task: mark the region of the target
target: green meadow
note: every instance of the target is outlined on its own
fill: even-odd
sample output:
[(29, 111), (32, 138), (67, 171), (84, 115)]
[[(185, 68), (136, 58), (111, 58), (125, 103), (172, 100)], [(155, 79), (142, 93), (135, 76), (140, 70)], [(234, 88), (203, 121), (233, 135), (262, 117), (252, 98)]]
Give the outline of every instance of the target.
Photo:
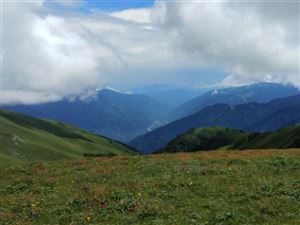
[(116, 155), (132, 155), (136, 154), (133, 150), (123, 144), (85, 131), (70, 125), (56, 121), (36, 119), (32, 117), (16, 113), (3, 110), (0, 110), (0, 168), (30, 161), (43, 160), (51, 161), (65, 159), (78, 159), (83, 158), (84, 154), (109, 156)]
[(143, 156), (127, 156), (105, 157), (55, 161), (48, 162), (40, 161), (7, 167), (0, 171), (0, 224), (103, 224), (126, 225), (130, 224), (165, 225), (216, 225), (264, 224), (269, 225), (294, 225), (299, 224), (300, 218), (300, 150), (296, 149), (285, 150), (218, 151), (186, 153), (162, 154)]

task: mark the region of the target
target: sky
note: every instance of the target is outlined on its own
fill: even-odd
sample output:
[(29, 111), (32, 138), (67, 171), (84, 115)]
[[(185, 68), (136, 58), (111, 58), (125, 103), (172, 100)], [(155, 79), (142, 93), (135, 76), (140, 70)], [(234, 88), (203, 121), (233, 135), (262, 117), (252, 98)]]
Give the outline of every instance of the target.
[(299, 65), (300, 14), (298, 1), (288, 0), (269, 1), (197, 0), (179, 1), (173, 0), (139, 1), (103, 0), (99, 1), (87, 0), (46, 0), (24, 1), (5, 0), (2, 4), (1, 22), (2, 26), (2, 104), (32, 104), (59, 100), (63, 98), (88, 95), (98, 88), (115, 87), (123, 90), (155, 83), (163, 83), (201, 88), (211, 86), (222, 87), (237, 86), (257, 82), (276, 82), (300, 86)]
[(78, 0), (70, 1), (68, 0), (64, 1), (46, 0), (45, 3), (46, 6), (51, 8), (57, 11), (65, 11), (63, 12), (69, 11), (74, 12), (74, 11), (82, 13), (92, 13), (99, 10), (99, 11), (106, 12), (112, 12), (124, 10), (128, 9), (149, 8), (153, 6), (155, 2), (154, 0), (84, 0)]

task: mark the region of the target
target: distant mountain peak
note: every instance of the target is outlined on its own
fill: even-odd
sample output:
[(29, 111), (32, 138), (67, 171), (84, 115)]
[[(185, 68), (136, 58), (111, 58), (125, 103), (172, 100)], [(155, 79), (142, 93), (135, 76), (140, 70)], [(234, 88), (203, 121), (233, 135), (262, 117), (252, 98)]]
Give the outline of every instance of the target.
[(219, 93), (218, 89), (214, 89), (211, 93), (211, 95), (217, 95)]
[(232, 87), (220, 89), (215, 88), (215, 89), (204, 93), (182, 104), (177, 107), (171, 112), (169, 116), (170, 120), (175, 120), (192, 114), (206, 107), (211, 104), (226, 103), (224, 104), (234, 105), (253, 102), (264, 103), (276, 98), (280, 98), (295, 95), (300, 93), (299, 89), (294, 86), (290, 84), (285, 84), (270, 82), (263, 82), (259, 83), (254, 83), (249, 85), (236, 87)]
[(117, 89), (110, 86), (107, 86), (103, 89), (97, 90), (99, 91), (108, 90), (109, 91), (116, 92), (121, 94), (125, 94), (129, 95), (133, 93), (129, 91), (122, 91)]

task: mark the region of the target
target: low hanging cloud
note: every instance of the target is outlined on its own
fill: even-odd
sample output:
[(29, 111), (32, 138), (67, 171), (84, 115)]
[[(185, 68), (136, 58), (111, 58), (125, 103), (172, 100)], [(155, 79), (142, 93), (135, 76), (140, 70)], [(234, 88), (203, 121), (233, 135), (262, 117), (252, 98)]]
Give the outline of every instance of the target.
[(40, 2), (24, 4), (20, 3), (6, 3), (4, 9), (4, 23), (3, 38), (4, 42), (3, 71), (3, 91), (4, 103), (31, 103), (52, 101), (57, 100), (65, 96), (75, 95), (83, 92), (91, 88), (97, 87), (105, 77), (105, 76), (122, 64), (113, 51), (107, 46), (96, 40), (77, 22), (76, 18), (66, 18), (49, 14), (40, 13), (38, 10), (43, 6), (43, 1)]
[[(270, 81), (299, 84), (299, 5), (291, 2), (268, 3), (234, 2), (227, 1), (221, 2), (179, 2), (157, 1), (152, 8), (133, 9), (110, 13), (96, 12), (88, 14), (76, 13), (56, 13), (48, 9), (44, 1), (40, 0), (33, 3), (4, 3), (3, 40), (4, 51), (3, 60), (3, 99), (5, 104), (23, 103), (28, 104), (60, 100), (62, 98), (85, 94), (113, 80), (135, 79), (134, 74), (129, 77), (122, 77), (122, 71), (128, 69), (136, 69), (140, 71), (152, 69), (161, 70), (168, 68), (222, 68), (228, 75), (221, 84), (227, 86), (260, 81)], [(70, 4), (71, 9), (77, 5)]]
[(104, 13), (98, 13), (85, 15), (81, 14), (56, 14), (46, 9), (43, 1), (37, 1), (33, 3), (6, 3), (4, 9), (4, 25), (3, 90), (3, 104), (15, 104), (19, 103), (28, 104), (55, 101), (67, 97), (72, 97), (78, 95), (84, 95), (114, 79), (119, 79), (114, 77), (117, 71), (128, 68), (135, 67), (141, 68), (148, 64), (152, 66), (169, 60), (170, 54), (168, 44), (162, 32), (153, 27), (130, 22)]

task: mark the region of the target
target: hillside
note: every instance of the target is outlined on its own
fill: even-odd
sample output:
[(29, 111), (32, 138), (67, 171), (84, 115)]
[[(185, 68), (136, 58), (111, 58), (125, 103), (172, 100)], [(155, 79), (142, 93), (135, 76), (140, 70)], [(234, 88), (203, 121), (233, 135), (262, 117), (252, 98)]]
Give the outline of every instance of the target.
[(193, 114), (208, 106), (216, 104), (226, 104), (231, 106), (239, 104), (244, 104), (252, 102), (262, 103), (266, 103), (276, 98), (282, 98), (290, 96), (300, 94), (299, 89), (292, 86), (275, 83), (256, 83), (250, 85), (238, 87), (234, 87), (222, 89), (217, 89), (209, 91), (191, 100), (186, 102), (172, 110), (169, 114), (170, 121), (185, 117)]
[(135, 154), (131, 149), (122, 144), (100, 136), (95, 135), (66, 124), (60, 122), (36, 119), (31, 117), (16, 113), (0, 110), (0, 156), (1, 166), (5, 164), (11, 164), (15, 162), (37, 160), (56, 160), (65, 159), (82, 158), (85, 153), (89, 154), (108, 155), (122, 155)]
[(209, 152), (165, 154), (145, 156), (126, 156), (118, 157), (33, 163), (0, 170), (0, 224), (54, 224), (67, 225), (72, 224), (117, 225), (189, 225), (193, 224), (220, 225), (239, 225), (243, 224), (270, 225), (298, 225), (300, 220), (300, 191), (299, 187), (300, 167), (300, 149), (288, 150), (217, 151)]
[(193, 128), (197, 128), (215, 126), (220, 126), (254, 132), (263, 132), (276, 130), (284, 127), (291, 126), (299, 122), (300, 122), (300, 95), (296, 95), (290, 97), (273, 100), (265, 104), (251, 103), (232, 106), (224, 104), (218, 104), (207, 107), (192, 115), (170, 123), (135, 139), (131, 143), (132, 146), (142, 152), (149, 153), (157, 150), (163, 148), (166, 144), (177, 136)]
[(178, 137), (171, 141), (161, 150), (158, 152), (190, 152), (206, 150), (227, 149), (275, 149), (300, 148), (300, 125), (296, 125), (292, 127), (283, 128), (273, 132), (259, 133), (254, 133), (246, 132), (239, 130), (231, 129), (223, 127), (212, 127), (191, 129), (191, 130), (185, 133), (178, 136)]
[(29, 105), (21, 105), (5, 106), (6, 109), (44, 119), (51, 119), (69, 123), (83, 129), (126, 143), (135, 137), (141, 135), (158, 126), (164, 123), (164, 114), (171, 109), (167, 106), (142, 94), (126, 94), (117, 92), (112, 90), (105, 89), (97, 92), (97, 95), (83, 100), (78, 98), (72, 100), (63, 100), (56, 102), (51, 102), (43, 104)]
[(170, 142), (161, 150), (158, 152), (166, 152), (170, 153), (175, 152), (189, 152), (205, 150), (215, 150), (221, 148), (226, 148), (227, 146), (231, 146), (235, 143), (243, 141), (247, 138), (249, 134), (243, 131), (221, 127), (216, 126), (216, 127), (195, 128), (190, 130), (185, 133), (180, 135)]
[(279, 149), (296, 148), (300, 148), (300, 125), (295, 125), (295, 126), (284, 128), (271, 132), (267, 132), (259, 134), (257, 133), (251, 133), (249, 134), (247, 139), (246, 140), (234, 143), (231, 148), (234, 149), (266, 149), (275, 148)]

